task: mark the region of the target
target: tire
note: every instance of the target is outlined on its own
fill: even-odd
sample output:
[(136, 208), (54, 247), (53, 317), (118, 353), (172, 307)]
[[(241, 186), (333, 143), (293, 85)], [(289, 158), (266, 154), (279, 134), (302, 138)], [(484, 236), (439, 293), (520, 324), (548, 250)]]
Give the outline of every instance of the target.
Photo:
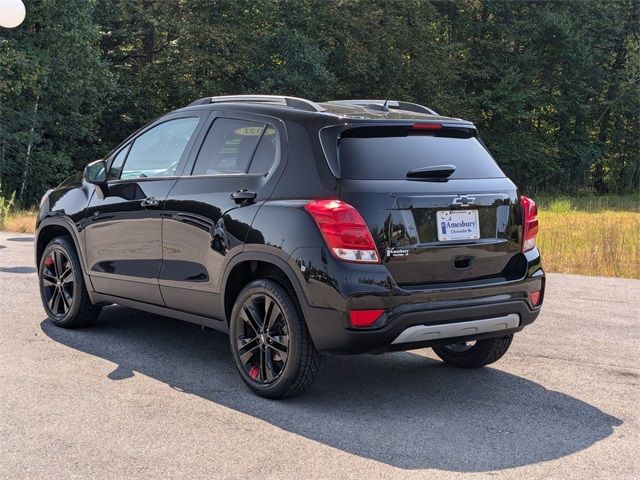
[(70, 238), (62, 236), (54, 239), (47, 245), (39, 261), (38, 270), (39, 285), (42, 303), (49, 318), (55, 325), (65, 328), (78, 328), (93, 323), (99, 315), (101, 308), (92, 304), (88, 295), (79, 258)]
[(276, 282), (268, 279), (259, 279), (248, 284), (240, 293), (235, 301), (230, 320), (230, 348), (237, 368), (243, 381), (256, 394), (266, 398), (279, 399), (299, 395), (308, 389), (314, 381), (320, 366), (320, 355), (310, 338), (302, 312), (296, 298)]
[(463, 344), (439, 345), (432, 347), (435, 353), (446, 363), (453, 366), (463, 368), (479, 368), (497, 361), (506, 353), (513, 339), (513, 334), (510, 335), (482, 340), (476, 341), (473, 346), (466, 347), (459, 347)]

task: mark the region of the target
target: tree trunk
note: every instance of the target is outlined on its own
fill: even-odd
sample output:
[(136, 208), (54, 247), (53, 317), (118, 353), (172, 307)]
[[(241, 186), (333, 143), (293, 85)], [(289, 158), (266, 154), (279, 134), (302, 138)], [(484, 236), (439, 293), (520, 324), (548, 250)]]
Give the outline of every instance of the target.
[(25, 163), (24, 164), (21, 183), (19, 199), (20, 203), (23, 202), (27, 176), (30, 159), (32, 151), (33, 141), (33, 137), (39, 103), (40, 95), (37, 95), (34, 107), (33, 114), (32, 124), (30, 130), (29, 142), (27, 147)]
[(6, 149), (5, 147), (6, 143), (4, 135), (0, 140), (1, 147), (0, 148), (0, 191), (2, 186), (2, 181), (4, 169), (6, 153)]
[(145, 28), (143, 39), (144, 61), (145, 64), (149, 64), (153, 62), (155, 54), (156, 44), (156, 28), (152, 21), (149, 19), (151, 15), (148, 11), (151, 7), (152, 3), (146, 0), (143, 4), (143, 9), (146, 13)]

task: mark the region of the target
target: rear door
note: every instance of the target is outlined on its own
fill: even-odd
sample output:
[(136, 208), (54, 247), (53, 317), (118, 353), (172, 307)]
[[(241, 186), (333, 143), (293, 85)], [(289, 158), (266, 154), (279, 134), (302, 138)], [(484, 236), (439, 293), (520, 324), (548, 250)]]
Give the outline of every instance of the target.
[(339, 140), (338, 155), (341, 180), (341, 198), (357, 208), (369, 226), (383, 260), (396, 283), (409, 288), (432, 284), (444, 284), (496, 278), (512, 278), (523, 274), (519, 240), (520, 222), (516, 187), (505, 176), (476, 136), (474, 128), (448, 127), (437, 124), (433, 129), (408, 126), (382, 127), (362, 127), (343, 131)]
[(224, 312), (219, 311), (220, 281), (227, 259), (241, 251), (258, 208), (271, 194), (276, 173), (284, 163), (286, 145), (284, 125), (277, 120), (254, 115), (233, 113), (228, 115), (216, 111), (205, 127), (183, 175), (172, 189), (166, 201), (163, 217), (163, 262), (160, 277), (160, 288), (167, 306), (179, 310), (211, 317), (223, 318)]

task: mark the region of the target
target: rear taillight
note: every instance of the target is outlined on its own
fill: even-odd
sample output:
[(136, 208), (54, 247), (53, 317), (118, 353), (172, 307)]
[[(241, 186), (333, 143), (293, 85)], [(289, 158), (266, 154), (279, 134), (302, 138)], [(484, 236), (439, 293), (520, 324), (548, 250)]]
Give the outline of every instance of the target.
[(537, 206), (533, 200), (525, 196), (521, 196), (520, 199), (523, 215), (523, 235), (521, 251), (525, 252), (532, 249), (536, 246), (536, 236), (538, 232)]
[(358, 211), (350, 205), (339, 200), (316, 200), (306, 203), (305, 208), (315, 220), (323, 236), (326, 243), (333, 255), (342, 260), (356, 262), (379, 263), (379, 257), (369, 229)]

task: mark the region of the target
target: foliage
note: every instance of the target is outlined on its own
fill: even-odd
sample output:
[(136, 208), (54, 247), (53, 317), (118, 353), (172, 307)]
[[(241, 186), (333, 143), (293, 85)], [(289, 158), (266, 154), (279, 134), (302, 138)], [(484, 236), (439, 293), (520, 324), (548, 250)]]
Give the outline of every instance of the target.
[(32, 210), (12, 210), (5, 219), (4, 225), (0, 225), (0, 229), (8, 232), (25, 233), (35, 233), (37, 217), (38, 211), (32, 209)]
[(86, 162), (104, 153), (105, 148), (101, 144), (99, 117), (109, 97), (111, 82), (111, 76), (102, 59), (98, 43), (101, 34), (93, 16), (93, 2), (85, 0), (45, 0), (29, 3), (28, 20), (20, 27), (13, 31), (1, 30), (0, 41), (0, 179), (11, 189), (15, 189), (22, 203), (32, 204), (49, 188), (59, 182)]
[(6, 221), (7, 220), (15, 202), (15, 192), (13, 192), (11, 196), (7, 198), (3, 196), (2, 189), (0, 183), (0, 230), (4, 229)]
[[(19, 195), (22, 205), (32, 205), (44, 191), (87, 162), (108, 152), (132, 131), (162, 113), (204, 96), (237, 93), (283, 93), (315, 99), (392, 97), (425, 103), (440, 113), (472, 119), (501, 166), (526, 192), (603, 193), (639, 192), (640, 188), (640, 4), (636, 0), (551, 2), (546, 1), (472, 0), (459, 1), (384, 0), (42, 0), (29, 3), (26, 23), (14, 30), (0, 30), (0, 179)], [(389, 90), (401, 62), (408, 64), (398, 84)]]

